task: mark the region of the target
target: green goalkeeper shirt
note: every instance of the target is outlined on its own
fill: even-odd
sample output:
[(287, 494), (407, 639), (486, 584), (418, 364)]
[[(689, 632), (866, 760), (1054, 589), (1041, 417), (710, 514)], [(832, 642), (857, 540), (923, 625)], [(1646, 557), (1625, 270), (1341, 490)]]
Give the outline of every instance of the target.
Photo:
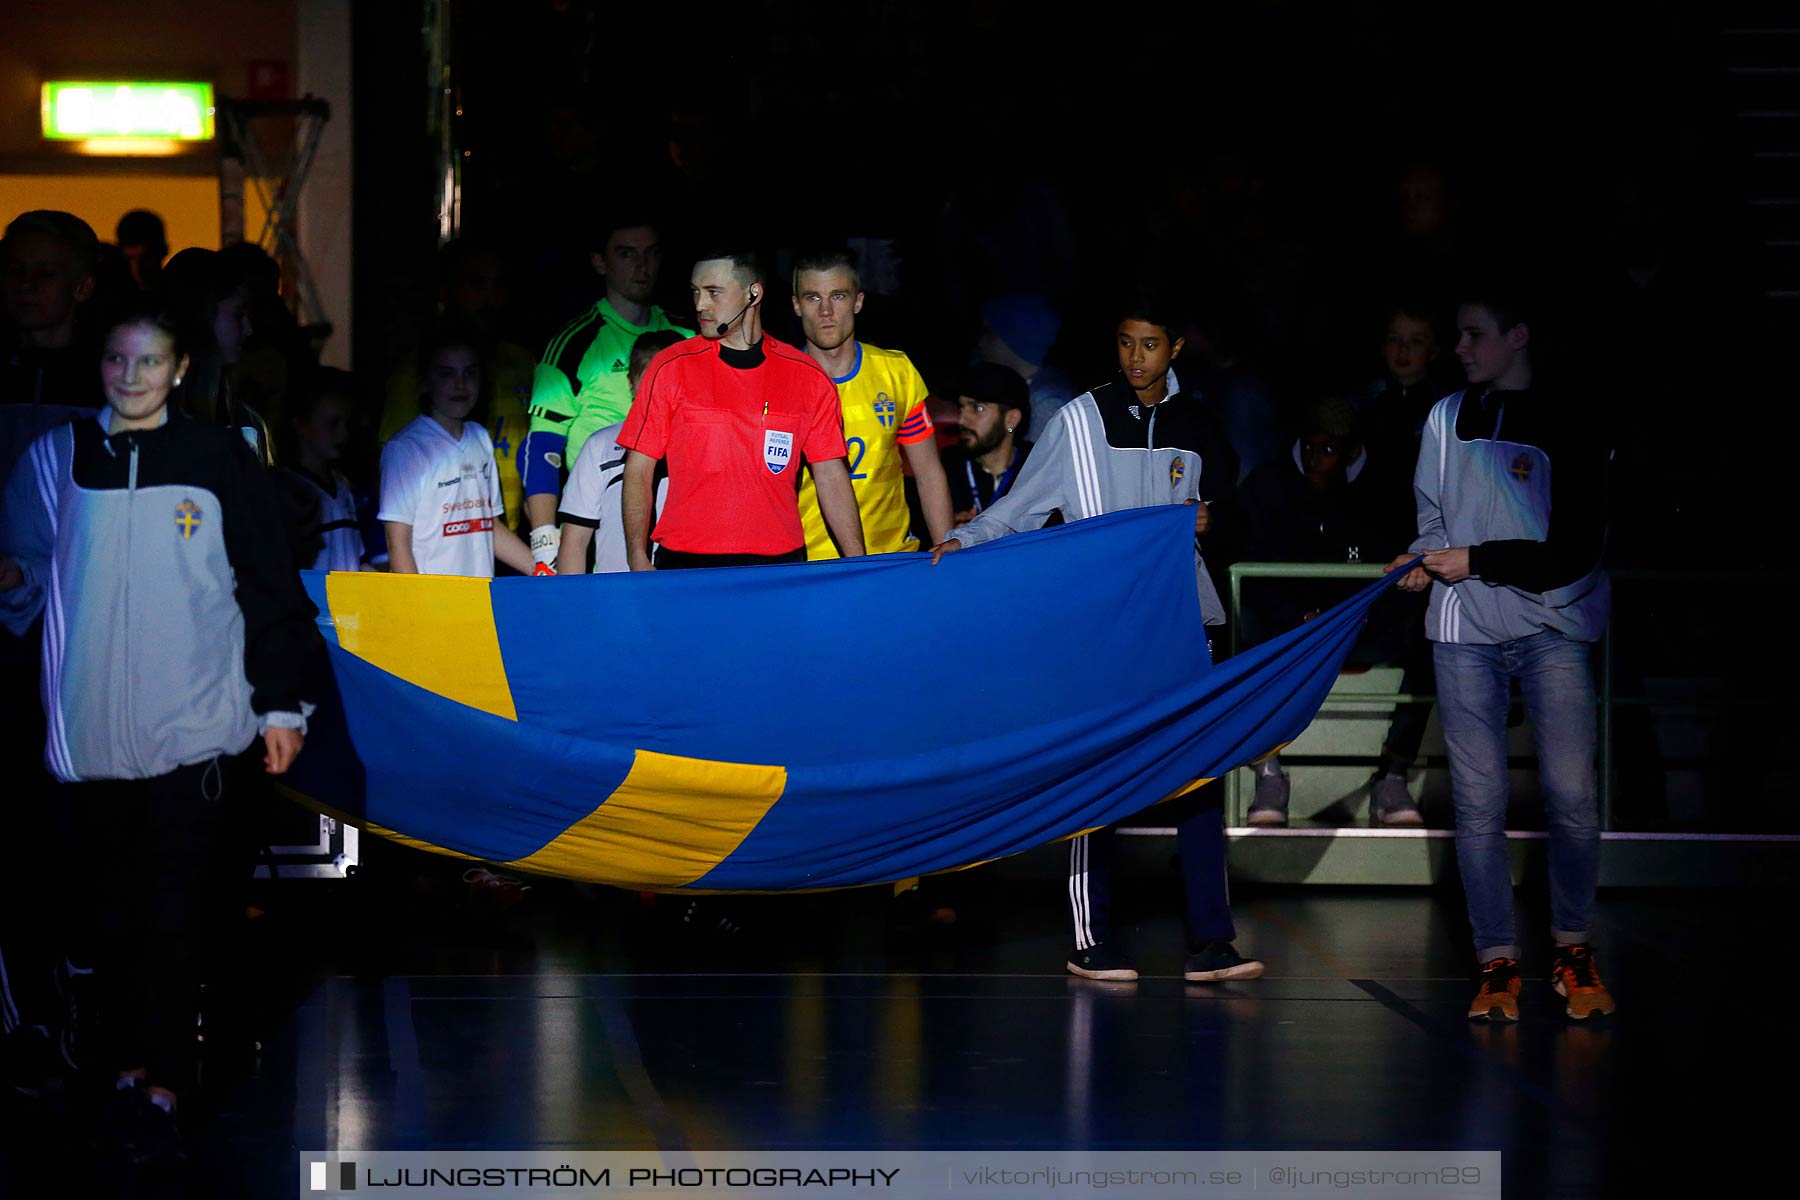
[(604, 297), (555, 336), (535, 369), (530, 407), (529, 432), (564, 435), (563, 463), (572, 465), (585, 439), (596, 430), (623, 420), (631, 405), (627, 370), (632, 346), (640, 335), (650, 331), (673, 330), (685, 338), (693, 333), (670, 322), (662, 309), (652, 306), (649, 324), (640, 327), (626, 322)]

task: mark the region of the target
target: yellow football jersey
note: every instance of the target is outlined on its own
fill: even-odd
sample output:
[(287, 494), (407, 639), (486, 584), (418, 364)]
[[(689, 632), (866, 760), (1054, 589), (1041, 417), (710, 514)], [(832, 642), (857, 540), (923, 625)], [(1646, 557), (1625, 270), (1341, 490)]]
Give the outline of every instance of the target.
[[(920, 549), (918, 542), (910, 533), (910, 515), (905, 495), (901, 446), (934, 439), (935, 430), (927, 409), (927, 386), (905, 354), (858, 342), (855, 366), (849, 376), (835, 380), (840, 398), (850, 474), (858, 502), (866, 551), (871, 554)], [(799, 499), (809, 560), (839, 557), (821, 512), (809, 470), (802, 475)]]

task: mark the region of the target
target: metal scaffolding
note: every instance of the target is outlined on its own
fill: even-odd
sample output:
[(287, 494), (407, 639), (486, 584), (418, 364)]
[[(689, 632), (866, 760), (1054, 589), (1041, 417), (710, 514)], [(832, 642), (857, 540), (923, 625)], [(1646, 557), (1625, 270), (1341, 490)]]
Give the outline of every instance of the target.
[[(291, 285), (296, 317), (304, 326), (331, 328), (313, 274), (300, 248), (296, 227), (299, 198), (331, 114), (328, 102), (309, 95), (297, 100), (220, 100), (217, 105), (221, 133), (220, 162), (222, 243), (252, 240), (280, 263), (284, 277)], [(288, 133), (292, 149), (285, 162), (271, 161), (259, 132), (270, 125)], [(253, 240), (245, 227), (244, 200), (246, 179), (266, 213), (262, 227)], [(292, 122), (290, 132), (278, 122)]]

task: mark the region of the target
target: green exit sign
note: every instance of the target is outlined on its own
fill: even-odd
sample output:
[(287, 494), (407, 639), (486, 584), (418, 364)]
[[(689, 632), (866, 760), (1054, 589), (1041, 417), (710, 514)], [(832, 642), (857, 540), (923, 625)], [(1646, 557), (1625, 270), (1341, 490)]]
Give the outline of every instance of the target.
[(212, 84), (195, 82), (81, 81), (52, 81), (42, 87), (42, 121), (44, 137), (59, 140), (158, 139), (173, 141), (208, 141), (214, 138), (214, 101)]

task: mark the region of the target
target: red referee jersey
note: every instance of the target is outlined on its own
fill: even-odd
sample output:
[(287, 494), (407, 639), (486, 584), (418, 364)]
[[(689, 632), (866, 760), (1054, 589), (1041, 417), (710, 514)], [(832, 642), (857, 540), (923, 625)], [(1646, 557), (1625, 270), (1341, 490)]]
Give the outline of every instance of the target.
[(802, 548), (805, 539), (796, 496), (801, 462), (819, 462), (847, 456), (837, 390), (820, 367), (805, 354), (766, 335), (759, 344), (760, 362), (753, 352), (721, 351), (722, 341), (696, 336), (663, 350), (648, 366), (617, 441), (621, 446), (667, 462), (669, 492), (652, 537), (661, 546), (686, 553), (780, 555)]

